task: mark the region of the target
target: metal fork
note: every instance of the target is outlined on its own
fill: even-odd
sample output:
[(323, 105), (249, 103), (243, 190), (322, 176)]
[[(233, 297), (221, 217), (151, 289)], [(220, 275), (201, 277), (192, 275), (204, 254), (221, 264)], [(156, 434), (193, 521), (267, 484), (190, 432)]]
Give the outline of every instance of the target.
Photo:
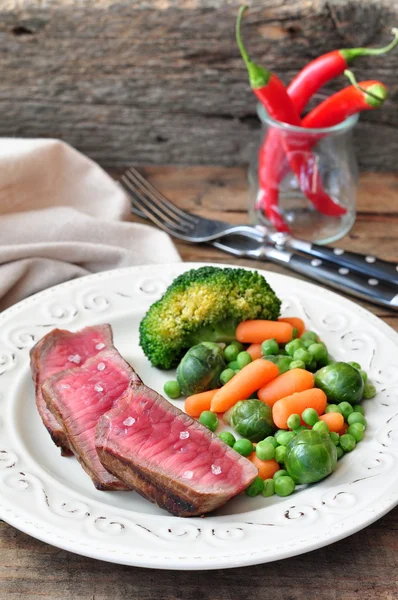
[(320, 264), (324, 261), (335, 264), (341, 269), (341, 273), (346, 275), (352, 272), (359, 272), (371, 279), (371, 285), (378, 285), (378, 281), (383, 280), (393, 285), (398, 286), (398, 265), (373, 256), (359, 254), (328, 246), (323, 246), (297, 239), (287, 234), (268, 230), (265, 226), (231, 225), (225, 222), (202, 218), (181, 209), (168, 200), (141, 175), (131, 167), (121, 178), (120, 182), (131, 198), (133, 212), (150, 220), (172, 236), (189, 242), (209, 242), (222, 250), (223, 239), (232, 235), (235, 239), (239, 237), (253, 240), (263, 245), (272, 246), (276, 249), (289, 251), (293, 250), (311, 257), (317, 262), (313, 264)]
[(213, 241), (227, 235), (238, 234), (260, 241), (264, 241), (266, 234), (266, 229), (260, 226), (238, 225), (234, 226), (222, 221), (208, 219), (189, 213), (173, 204), (155, 188), (134, 168), (129, 168), (119, 181), (131, 197), (132, 204), (135, 208), (140, 210), (157, 225), (172, 236), (186, 241), (198, 243)]

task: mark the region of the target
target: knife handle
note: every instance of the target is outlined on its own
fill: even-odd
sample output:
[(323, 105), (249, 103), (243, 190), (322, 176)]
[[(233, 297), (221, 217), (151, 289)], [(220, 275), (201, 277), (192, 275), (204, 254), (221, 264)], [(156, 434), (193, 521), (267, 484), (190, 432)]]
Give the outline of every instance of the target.
[(346, 251), (342, 249), (313, 244), (296, 240), (292, 240), (290, 246), (295, 249), (314, 257), (334, 263), (340, 267), (361, 272), (371, 278), (381, 280), (398, 285), (398, 265), (378, 258), (372, 255), (367, 255)]
[(313, 258), (294, 253), (289, 253), (290, 255), (286, 265), (295, 271), (341, 291), (358, 297), (380, 305), (388, 307), (394, 310), (398, 310), (398, 286), (386, 282), (357, 272), (351, 272), (348, 268), (324, 261), (318, 258)]

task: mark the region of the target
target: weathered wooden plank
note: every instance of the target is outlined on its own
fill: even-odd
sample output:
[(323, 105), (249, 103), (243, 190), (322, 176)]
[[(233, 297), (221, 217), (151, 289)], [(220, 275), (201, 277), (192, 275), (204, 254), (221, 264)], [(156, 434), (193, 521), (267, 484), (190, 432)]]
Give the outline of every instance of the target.
[[(0, 135), (53, 136), (62, 138), (107, 166), (124, 166), (128, 164), (206, 164), (237, 165), (248, 162), (257, 142), (255, 104), (234, 39), (234, 22), (239, 1), (233, 0), (149, 0), (143, 3), (120, 0), (37, 2), (33, 0), (4, 0), (0, 4), (0, 65), (2, 76), (0, 91)], [(275, 70), (285, 82), (311, 58), (329, 49), (366, 44), (378, 45), (390, 39), (390, 26), (398, 17), (398, 2), (323, 0), (261, 0), (249, 11), (245, 24), (245, 37), (256, 60)], [(398, 66), (398, 51), (382, 58), (360, 59), (354, 68), (359, 79), (379, 76), (391, 87), (391, 99), (382, 110), (363, 116), (355, 134), (355, 142), (361, 166), (368, 169), (395, 170), (398, 151), (398, 83), (395, 76)], [(344, 78), (339, 78), (330, 89), (346, 84)]]

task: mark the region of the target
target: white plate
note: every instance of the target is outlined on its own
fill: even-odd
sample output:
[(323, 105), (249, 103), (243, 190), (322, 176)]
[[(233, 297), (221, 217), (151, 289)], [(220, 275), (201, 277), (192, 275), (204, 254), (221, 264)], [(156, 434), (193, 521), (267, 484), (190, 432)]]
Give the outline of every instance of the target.
[(145, 311), (177, 275), (199, 263), (138, 267), (97, 274), (60, 285), (21, 302), (0, 315), (0, 515), (3, 520), (38, 539), (78, 554), (123, 564), (164, 569), (217, 569), (256, 564), (285, 558), (318, 548), (348, 536), (378, 519), (398, 503), (398, 369), (397, 364), (398, 336), (388, 326), (360, 307), (324, 289), (302, 281), (268, 272), (263, 273), (283, 301), (283, 314), (301, 316), (309, 328), (319, 333), (333, 355), (343, 360), (358, 361), (367, 372), (379, 391), (375, 400), (365, 402), (369, 426), (365, 438), (353, 452), (343, 457), (334, 473), (327, 479), (285, 498), (249, 498), (242, 494), (210, 517), (185, 519), (173, 517), (132, 492), (101, 492), (96, 490), (74, 458), (62, 458), (44, 428), (36, 411), (28, 358), (29, 348), (53, 327), (75, 330), (90, 324), (108, 322), (112, 324), (116, 346), (148, 385), (162, 393), (163, 383), (172, 376), (150, 367), (138, 345), (138, 325)]

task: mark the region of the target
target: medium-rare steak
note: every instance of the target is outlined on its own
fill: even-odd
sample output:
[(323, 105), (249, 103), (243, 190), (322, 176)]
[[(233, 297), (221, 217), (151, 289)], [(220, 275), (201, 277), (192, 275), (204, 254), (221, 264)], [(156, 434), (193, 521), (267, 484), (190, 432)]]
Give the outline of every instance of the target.
[(181, 411), (144, 384), (130, 386), (110, 411), (99, 419), (96, 435), (96, 447), (102, 464), (111, 472), (146, 498), (175, 515), (182, 517), (201, 515), (217, 508), (246, 488), (258, 474), (257, 468), (249, 461), (230, 448), (213, 433)]
[(55, 444), (60, 447), (62, 454), (67, 455), (72, 454), (64, 431), (55, 416), (51, 413), (42, 396), (41, 386), (48, 377), (66, 369), (82, 365), (88, 358), (97, 354), (104, 349), (113, 347), (112, 332), (110, 325), (105, 324), (85, 328), (75, 333), (66, 330), (54, 329), (41, 339), (30, 351), (30, 358), (32, 377), (35, 385), (36, 403), (39, 413), (45, 426), (49, 432)]
[(54, 375), (45, 381), (42, 386), (43, 397), (51, 410), (62, 424), (70, 447), (85, 470), (90, 476), (96, 488), (103, 490), (115, 490), (128, 489), (128, 486), (109, 473), (102, 465), (96, 451), (94, 437), (98, 419), (113, 406), (114, 402), (122, 395), (131, 382), (140, 382), (139, 377), (114, 348), (99, 353), (85, 362), (83, 366), (70, 369)]

